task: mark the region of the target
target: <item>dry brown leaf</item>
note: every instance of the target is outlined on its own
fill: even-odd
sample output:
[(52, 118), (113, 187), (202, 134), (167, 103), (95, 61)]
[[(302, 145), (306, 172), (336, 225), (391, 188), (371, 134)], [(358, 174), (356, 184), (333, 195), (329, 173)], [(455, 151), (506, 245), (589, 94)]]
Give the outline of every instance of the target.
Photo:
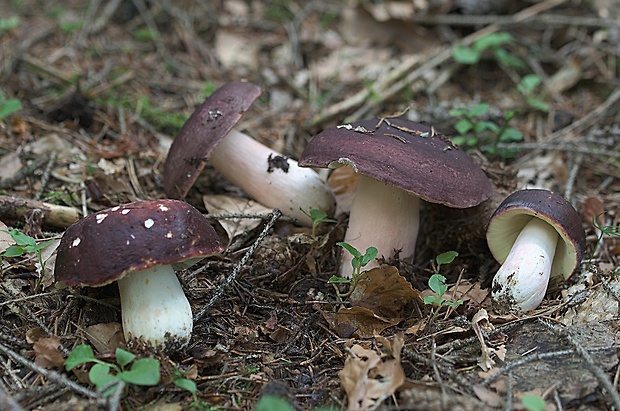
[(355, 306), (348, 308), (343, 308), (335, 313), (320, 311), (333, 330), (341, 337), (345, 338), (353, 336), (357, 338), (368, 338), (380, 333), (387, 328), (398, 324), (403, 318), (386, 318), (378, 316), (371, 310), (364, 307)]
[(402, 334), (396, 334), (392, 342), (386, 346), (392, 351), (391, 355), (364, 348), (360, 345), (353, 345), (349, 351), (350, 355), (345, 361), (344, 368), (338, 374), (342, 385), (348, 397), (348, 410), (374, 410), (387, 398), (393, 394), (405, 381), (405, 375), (400, 363), (400, 350), (404, 344)]
[[(258, 214), (270, 214), (272, 210), (263, 206), (255, 201), (226, 195), (203, 195), (203, 202), (210, 214), (221, 213)], [(245, 218), (237, 219), (223, 219), (217, 220), (226, 232), (230, 240), (243, 233), (254, 229), (260, 225), (262, 221), (260, 218), (253, 219)]]
[(4, 252), (10, 246), (15, 244), (15, 242), (9, 234), (4, 231), (9, 231), (9, 229), (6, 225), (6, 224), (1, 221), (0, 222), (0, 253)]
[(89, 341), (99, 353), (110, 351), (115, 351), (120, 346), (124, 345), (124, 339), (121, 324), (117, 322), (113, 322), (109, 323), (101, 323), (90, 326), (86, 328), (87, 337)]
[(41, 258), (44, 264), (43, 268), (37, 259), (35, 262), (36, 270), (39, 275), (40, 281), (43, 289), (46, 289), (53, 285), (55, 281), (54, 274), (54, 270), (56, 258), (56, 250), (59, 246), (61, 239), (57, 237), (54, 241), (42, 249), (41, 254)]
[(27, 343), (32, 344), (33, 344), (39, 340), (39, 339), (47, 337), (47, 332), (40, 327), (35, 327), (28, 329), (26, 332), (26, 339)]
[(35, 364), (45, 368), (61, 367), (64, 363), (64, 358), (59, 349), (60, 341), (58, 337), (52, 336), (53, 337), (40, 338), (34, 343), (33, 347), (35, 354)]
[(487, 346), (482, 331), (482, 329), (489, 331), (494, 329), (494, 326), (490, 323), (488, 314), (485, 309), (481, 309), (472, 317), (472, 327), (479, 340), (481, 347), (481, 357), (479, 361), (479, 365), (484, 371), (488, 371), (494, 366), (495, 362), (492, 357), (496, 356), (501, 359), (505, 358), (506, 349), (503, 345), (497, 349)]
[(500, 407), (503, 403), (502, 397), (495, 392), (487, 388), (480, 385), (473, 385), (472, 389), (477, 397), (483, 402), (487, 405), (493, 407)]
[(419, 319), (414, 325), (410, 326), (405, 330), (405, 334), (410, 335), (416, 335), (420, 333), (425, 330), (428, 324), (428, 318), (422, 318), (424, 319)]
[(461, 300), (465, 303), (471, 301), (481, 306), (489, 294), (489, 289), (483, 289), (480, 283), (477, 282), (473, 284), (466, 280), (462, 280), (459, 284), (448, 289), (443, 298), (449, 298), (450, 301), (454, 301)]
[(22, 165), (21, 161), (17, 152), (11, 152), (1, 157), (0, 158), (0, 180), (10, 178), (14, 176), (21, 169)]

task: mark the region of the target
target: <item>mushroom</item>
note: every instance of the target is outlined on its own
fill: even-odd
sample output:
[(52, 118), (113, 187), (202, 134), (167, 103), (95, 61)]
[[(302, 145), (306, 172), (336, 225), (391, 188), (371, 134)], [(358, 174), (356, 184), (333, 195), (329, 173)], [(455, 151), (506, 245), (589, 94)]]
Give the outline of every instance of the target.
[(331, 216), (335, 210), (335, 199), (331, 190), (315, 171), (299, 167), (296, 161), (285, 157), (255, 140), (246, 134), (233, 129), (241, 116), (261, 93), (261, 89), (256, 85), (245, 82), (233, 82), (220, 87), (192, 114), (182, 128), (172, 144), (165, 163), (164, 172), (164, 189), (167, 197), (183, 199), (209, 160), (215, 169), (257, 201), (266, 206), (280, 209), (284, 215), (295, 218), (300, 223), (308, 226), (312, 226), (312, 220), (305, 214), (311, 209), (319, 209)]
[(164, 199), (135, 202), (118, 206), (89, 215), (72, 225), (65, 231), (58, 248), (55, 266), (55, 279), (60, 286), (86, 286), (99, 287), (117, 281), (120, 293), (122, 322), (126, 340), (136, 339), (141, 340), (154, 347), (173, 351), (183, 347), (189, 342), (193, 325), (191, 307), (175, 274), (175, 269), (187, 268), (206, 257), (219, 253), (223, 248), (215, 231), (199, 211), (183, 201)]
[(569, 279), (581, 260), (585, 247), (585, 234), (579, 215), (569, 202), (559, 195), (545, 189), (528, 189), (514, 192), (503, 201), (491, 216), (487, 231), (487, 242), (494, 257), (501, 265), (492, 282), (492, 297), (497, 310), (501, 312), (513, 312), (518, 314), (537, 308), (542, 301), (546, 293), (550, 278)]
[[(474, 206), (489, 198), (492, 192), (492, 186), (485, 174), (465, 153), (451, 143), (449, 139), (439, 134), (430, 126), (403, 119), (382, 119), (361, 121), (328, 128), (313, 138), (302, 153), (299, 164), (306, 167), (334, 168), (345, 165), (351, 166), (360, 176), (351, 210), (345, 241), (362, 252), (372, 245), (386, 258), (391, 258), (399, 250), (399, 259), (409, 263), (413, 261), (419, 223), (419, 199), (458, 208), (465, 208)], [(350, 277), (352, 273), (351, 256), (346, 253), (341, 260), (340, 275)], [(369, 267), (378, 265), (372, 262)]]

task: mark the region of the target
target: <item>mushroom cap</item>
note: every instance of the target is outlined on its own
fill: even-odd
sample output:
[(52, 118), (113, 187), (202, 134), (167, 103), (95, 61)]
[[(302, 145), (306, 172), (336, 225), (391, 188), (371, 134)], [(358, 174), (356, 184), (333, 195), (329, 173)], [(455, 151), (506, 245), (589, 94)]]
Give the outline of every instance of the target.
[(165, 162), (163, 179), (164, 191), (168, 197), (179, 199), (184, 198), (204, 168), (209, 157), (218, 144), (230, 131), (240, 119), (242, 115), (252, 104), (261, 93), (261, 88), (254, 84), (246, 82), (233, 82), (224, 85), (218, 89), (198, 107), (182, 127), (172, 144)]
[(118, 206), (89, 215), (70, 226), (65, 232), (58, 247), (55, 268), (56, 281), (72, 286), (82, 285), (98, 287), (116, 281), (132, 271), (144, 270), (159, 265), (172, 265), (176, 268), (185, 268), (192, 265), (206, 257), (221, 252), (223, 247), (215, 231), (202, 214), (189, 204), (179, 200), (164, 199), (134, 202)]
[(357, 173), (396, 187), (430, 202), (442, 204), (456, 208), (465, 208), (477, 205), (489, 198), (492, 193), (492, 184), (480, 167), (446, 137), (435, 132), (431, 126), (399, 118), (365, 120), (328, 128), (317, 135), (309, 142), (299, 160), (299, 165), (309, 167), (334, 168), (344, 165), (351, 165)]
[(541, 219), (551, 225), (558, 233), (561, 241), (558, 241), (551, 271), (551, 277), (561, 276), (565, 279), (569, 278), (575, 270), (582, 258), (585, 250), (585, 232), (582, 226), (579, 214), (569, 202), (561, 196), (545, 189), (527, 189), (514, 192), (501, 203), (491, 217), (487, 231), (487, 242), (490, 250), (497, 261), (503, 263), (506, 259), (517, 237), (523, 228), (533, 217)]

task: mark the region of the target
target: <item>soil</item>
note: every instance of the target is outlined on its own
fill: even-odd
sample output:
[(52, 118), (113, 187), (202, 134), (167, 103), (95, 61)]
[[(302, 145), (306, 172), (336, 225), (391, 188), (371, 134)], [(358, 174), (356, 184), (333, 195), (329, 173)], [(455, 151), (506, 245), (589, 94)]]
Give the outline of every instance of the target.
[[(64, 1), (60, 6), (39, 0), (5, 0), (0, 18), (0, 205), (2, 266), (0, 286), (0, 409), (13, 410), (225, 410), (396, 409), (419, 410), (463, 409), (593, 410), (619, 409), (618, 313), (620, 289), (620, 122), (619, 49), (620, 9), (614, 1), (419, 1), (183, 0)], [(328, 282), (337, 273), (357, 176), (348, 166), (324, 174), (339, 203), (336, 213), (312, 229), (259, 204), (207, 164), (184, 199), (204, 214), (217, 232), (226, 250), (177, 273), (196, 318), (189, 345), (175, 350), (163, 350), (123, 338), (119, 291), (114, 283), (100, 288), (62, 287), (54, 278), (56, 247), (66, 228), (85, 215), (134, 201), (164, 198), (164, 164), (172, 141), (193, 111), (216, 89), (235, 80), (259, 84), (263, 91), (235, 127), (282, 154), (271, 157), (271, 173), (285, 173), (313, 136), (326, 128), (365, 119), (402, 117), (432, 125), (432, 130), (450, 137), (491, 179), (494, 189), (490, 199), (475, 207), (460, 210), (423, 201), (415, 260), (378, 256), (385, 265), (362, 272), (352, 294), (348, 285)], [(487, 245), (484, 230), (493, 211), (511, 191), (533, 187), (549, 189), (565, 197), (580, 213), (587, 242), (581, 263), (568, 281), (553, 280), (540, 307), (528, 313), (501, 315), (490, 295), (492, 277), (499, 267)], [(113, 394), (93, 384), (92, 360), (67, 371), (66, 358), (83, 343), (91, 347), (97, 361), (116, 365), (118, 347), (159, 364), (159, 379), (148, 385), (141, 376), (114, 387)], [(447, 291), (434, 304), (424, 297), (438, 297), (428, 282), (438, 272), (446, 278)], [(454, 261), (438, 266), (436, 257), (447, 251), (459, 252)], [(459, 51), (472, 59), (458, 61)]]

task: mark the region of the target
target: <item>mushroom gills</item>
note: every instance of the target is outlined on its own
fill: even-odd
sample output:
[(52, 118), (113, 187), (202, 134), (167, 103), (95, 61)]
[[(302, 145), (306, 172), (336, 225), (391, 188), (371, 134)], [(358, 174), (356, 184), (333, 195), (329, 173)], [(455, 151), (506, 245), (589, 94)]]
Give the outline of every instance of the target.
[(535, 309), (542, 302), (547, 290), (559, 235), (551, 225), (533, 216), (520, 232), (507, 257), (493, 279), (492, 290), (492, 296), (499, 309), (520, 313)]
[(191, 308), (172, 266), (167, 264), (148, 269), (129, 273), (118, 281), (121, 302), (123, 329), (126, 340), (140, 339), (156, 347), (181, 347), (189, 343), (193, 322)]

